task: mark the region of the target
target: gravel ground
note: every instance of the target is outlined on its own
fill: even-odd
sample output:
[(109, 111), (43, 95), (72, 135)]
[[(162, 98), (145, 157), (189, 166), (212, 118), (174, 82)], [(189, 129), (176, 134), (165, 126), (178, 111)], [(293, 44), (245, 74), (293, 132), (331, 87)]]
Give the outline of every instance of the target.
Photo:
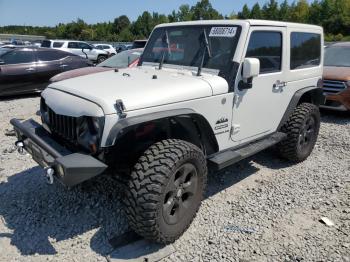
[[(323, 112), (322, 122), (319, 139), (313, 153), (308, 160), (300, 164), (292, 165), (278, 158), (272, 150), (268, 150), (219, 173), (210, 174), (207, 195), (197, 216), (190, 228), (174, 245), (177, 251), (164, 260), (167, 261), (350, 261), (350, 114)], [(89, 182), (68, 191), (59, 184), (47, 185), (42, 171), (29, 156), (21, 156), (14, 149), (15, 137), (11, 136), (9, 121), (12, 117), (23, 118), (34, 117), (39, 105), (39, 97), (23, 97), (19, 99), (0, 101), (1, 122), (0, 129), (0, 261), (106, 261), (113, 248), (109, 243), (110, 239), (127, 231), (128, 227), (120, 201), (120, 185), (105, 175)], [(336, 224), (332, 227), (328, 227), (319, 221), (321, 217), (328, 217)]]

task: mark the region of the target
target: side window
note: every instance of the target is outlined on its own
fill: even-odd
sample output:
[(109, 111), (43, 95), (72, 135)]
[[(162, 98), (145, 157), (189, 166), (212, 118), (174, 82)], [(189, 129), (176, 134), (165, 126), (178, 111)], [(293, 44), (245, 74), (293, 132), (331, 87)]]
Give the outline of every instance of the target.
[(291, 34), (291, 52), (290, 68), (291, 70), (312, 67), (320, 65), (321, 55), (321, 38), (320, 34), (313, 33), (293, 32)]
[(247, 51), (246, 56), (252, 58), (256, 58), (260, 60), (260, 74), (267, 73), (277, 72), (281, 71), (282, 53), (282, 35), (280, 32), (260, 31), (256, 31), (251, 34)]
[(79, 49), (78, 43), (76, 42), (69, 42), (68, 44), (68, 48), (75, 49)]
[(39, 51), (37, 52), (37, 56), (39, 61), (49, 61), (58, 60), (63, 58), (67, 56), (68, 56), (68, 54), (64, 52), (56, 51), (42, 50), (44, 51)]
[(35, 61), (34, 56), (32, 51), (20, 51), (14, 50), (16, 51), (9, 52), (2, 56), (2, 60), (6, 63), (4, 64), (16, 64), (27, 63), (31, 63)]
[(50, 48), (51, 46), (51, 41), (49, 40), (43, 40), (41, 44), (41, 47)]
[(79, 49), (91, 49), (91, 46), (86, 43), (82, 42), (80, 42), (78, 43)]
[(54, 42), (53, 45), (54, 48), (61, 48), (63, 46), (64, 42)]

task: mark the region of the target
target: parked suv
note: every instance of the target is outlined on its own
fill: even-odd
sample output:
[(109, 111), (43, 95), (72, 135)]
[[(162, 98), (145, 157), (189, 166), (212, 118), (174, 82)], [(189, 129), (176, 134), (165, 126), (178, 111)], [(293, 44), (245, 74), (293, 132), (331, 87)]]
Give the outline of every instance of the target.
[(96, 63), (100, 63), (107, 59), (110, 55), (107, 51), (98, 49), (91, 45), (85, 42), (80, 41), (62, 40), (44, 40), (41, 45), (41, 47), (53, 48), (58, 49), (75, 54), (88, 59)]
[(131, 227), (139, 234), (148, 239), (164, 243), (173, 242), (187, 229), (198, 211), (207, 183), (208, 167), (218, 171), (275, 144), (281, 156), (294, 162), (301, 162), (309, 156), (317, 140), (320, 124), (319, 104), (324, 102), (321, 86), (323, 63), (323, 29), (317, 26), (281, 22), (246, 20), (219, 20), (175, 23), (158, 25), (152, 33), (137, 68), (119, 69), (71, 79), (51, 84), (42, 94), (41, 105), (41, 125), (31, 119), (23, 122), (17, 119), (10, 120), (19, 138), (16, 144), (20, 151), (27, 150), (39, 164), (45, 168), (49, 182), (53, 183), (53, 177), (70, 187), (96, 176), (108, 169), (111, 173), (116, 174), (126, 181), (125, 208)]
[(111, 56), (118, 54), (117, 53), (113, 46), (109, 44), (94, 44), (93, 46), (97, 49), (104, 50), (108, 52), (110, 57)]
[(324, 65), (323, 82), (323, 89), (327, 99), (325, 105), (322, 107), (334, 110), (345, 111), (350, 111), (350, 42), (342, 42), (331, 45), (326, 48), (325, 55)]

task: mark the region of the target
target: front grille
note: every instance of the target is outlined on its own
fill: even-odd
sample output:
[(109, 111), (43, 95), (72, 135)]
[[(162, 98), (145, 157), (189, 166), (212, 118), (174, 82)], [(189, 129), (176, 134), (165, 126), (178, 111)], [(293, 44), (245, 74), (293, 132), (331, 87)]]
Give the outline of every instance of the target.
[(336, 94), (346, 89), (347, 88), (346, 83), (342, 81), (330, 80), (323, 80), (323, 90), (326, 95), (329, 94)]
[(48, 125), (50, 129), (53, 133), (62, 137), (69, 141), (74, 142), (76, 142), (77, 138), (77, 118), (73, 117), (56, 114), (51, 108), (47, 107), (47, 110), (49, 121)]

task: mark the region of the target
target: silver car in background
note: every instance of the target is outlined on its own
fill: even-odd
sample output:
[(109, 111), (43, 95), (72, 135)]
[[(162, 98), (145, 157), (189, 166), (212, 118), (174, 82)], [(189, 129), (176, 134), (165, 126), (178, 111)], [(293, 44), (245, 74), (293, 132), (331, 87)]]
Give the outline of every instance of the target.
[(91, 45), (87, 43), (82, 41), (66, 40), (44, 40), (41, 45), (41, 47), (52, 48), (58, 49), (75, 54), (88, 59), (97, 64), (102, 62), (107, 59), (110, 55), (107, 51), (98, 49)]

